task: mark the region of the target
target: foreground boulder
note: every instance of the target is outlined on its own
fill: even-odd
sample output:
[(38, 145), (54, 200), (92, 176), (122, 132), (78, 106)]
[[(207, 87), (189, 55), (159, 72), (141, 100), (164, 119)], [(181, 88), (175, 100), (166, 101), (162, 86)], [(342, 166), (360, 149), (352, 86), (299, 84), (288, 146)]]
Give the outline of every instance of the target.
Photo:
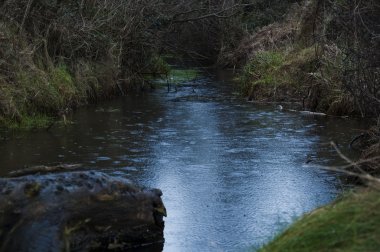
[(73, 172), (69, 173), (25, 176), (17, 178), (6, 178), (0, 179), (0, 251), (36, 251), (40, 252), (49, 251), (95, 251), (116, 250), (121, 251), (131, 248), (155, 244), (163, 244), (163, 231), (164, 227), (163, 216), (166, 216), (166, 211), (160, 196), (163, 194), (157, 189), (142, 189), (132, 185), (127, 179), (114, 177), (98, 172)]

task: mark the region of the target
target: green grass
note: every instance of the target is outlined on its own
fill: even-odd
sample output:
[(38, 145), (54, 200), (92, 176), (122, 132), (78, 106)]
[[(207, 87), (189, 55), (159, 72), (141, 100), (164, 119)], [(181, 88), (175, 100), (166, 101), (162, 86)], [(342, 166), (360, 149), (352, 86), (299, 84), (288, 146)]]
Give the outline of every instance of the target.
[(0, 124), (1, 128), (7, 129), (18, 130), (27, 130), (43, 128), (47, 128), (55, 119), (56, 118), (43, 114), (36, 114), (34, 115), (23, 115), (21, 116), (19, 121), (12, 120), (8, 118), (0, 118)]
[(271, 242), (259, 250), (261, 252), (274, 252), (279, 251), (283, 252), (312, 251), (334, 251), (338, 252), (342, 251), (367, 251), (379, 251), (380, 247), (380, 191), (363, 191), (355, 193), (352, 192), (345, 195), (335, 202), (327, 206), (320, 208), (305, 216), (295, 223)]
[(0, 97), (1, 104), (0, 109), (0, 127), (7, 129), (27, 130), (31, 129), (48, 127), (57, 116), (59, 112), (78, 104), (82, 98), (79, 94), (78, 89), (72, 76), (65, 65), (59, 65), (49, 70), (19, 71), (16, 76), (15, 84), (4, 84), (0, 87), (0, 91), (3, 91)]
[(284, 58), (282, 54), (276, 52), (268, 51), (264, 51), (262, 52), (258, 52), (252, 60), (244, 67), (243, 72), (241, 77), (241, 81), (245, 83), (253, 83), (261, 82), (270, 84), (275, 80), (274, 73), (284, 62)]
[(27, 71), (18, 73), (16, 81), (15, 92), (18, 96), (14, 98), (18, 101), (18, 109), (20, 113), (27, 112), (35, 112), (49, 113), (62, 110), (74, 103), (74, 100), (77, 96), (77, 90), (72, 77), (64, 65), (60, 65), (48, 71)]
[(280, 51), (266, 51), (258, 52), (251, 61), (246, 64), (240, 76), (240, 81), (242, 93), (245, 95), (251, 95), (252, 90), (255, 89), (258, 93), (258, 98), (270, 98), (265, 96), (273, 96), (272, 89), (278, 87), (288, 89), (288, 88), (295, 89), (300, 89), (304, 85), (308, 84), (305, 80), (305, 75), (307, 75), (315, 70), (315, 51), (313, 47), (309, 47), (307, 48), (299, 49), (288, 52), (286, 50)]
[(259, 86), (261, 90), (265, 91), (273, 89), (273, 87), (281, 82), (277, 75), (279, 69), (284, 63), (284, 56), (280, 53), (272, 51), (265, 51), (261, 52), (258, 52), (255, 56), (244, 68), (242, 73), (240, 77), (241, 88), (241, 92), (245, 95), (252, 95), (253, 89), (255, 89), (255, 86)]
[(199, 71), (195, 69), (174, 69), (170, 71), (169, 76), (170, 80), (177, 83), (189, 81), (196, 79), (198, 76), (199, 78)]
[(201, 75), (200, 74), (199, 70), (195, 69), (170, 69), (166, 77), (162, 75), (158, 78), (154, 76), (148, 76), (148, 79), (152, 80), (156, 85), (161, 86), (166, 86), (168, 81), (171, 84), (177, 85), (181, 85), (181, 83), (191, 81), (199, 77)]
[(110, 67), (94, 66), (88, 63), (83, 63), (77, 67), (77, 72), (70, 71), (64, 64), (58, 64), (50, 69), (40, 68), (36, 67), (32, 69), (25, 70), (21, 69), (16, 73), (14, 82), (6, 82), (0, 83), (0, 127), (4, 129), (21, 130), (26, 130), (38, 128), (46, 128), (64, 112), (81, 105), (98, 96), (106, 96), (108, 90), (114, 88), (113, 79), (114, 73)]

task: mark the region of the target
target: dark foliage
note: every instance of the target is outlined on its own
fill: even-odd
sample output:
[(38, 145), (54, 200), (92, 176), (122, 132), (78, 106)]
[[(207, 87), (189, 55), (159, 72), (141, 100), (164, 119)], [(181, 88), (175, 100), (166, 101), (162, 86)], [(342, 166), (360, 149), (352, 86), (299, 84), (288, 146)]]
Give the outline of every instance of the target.
[(333, 19), (327, 29), (326, 35), (327, 39), (334, 40), (338, 42), (344, 56), (343, 63), (343, 85), (353, 96), (362, 116), (367, 116), (380, 115), (380, 18), (380, 3), (374, 0), (362, 1), (334, 1), (320, 0), (319, 5), (323, 8), (328, 10)]

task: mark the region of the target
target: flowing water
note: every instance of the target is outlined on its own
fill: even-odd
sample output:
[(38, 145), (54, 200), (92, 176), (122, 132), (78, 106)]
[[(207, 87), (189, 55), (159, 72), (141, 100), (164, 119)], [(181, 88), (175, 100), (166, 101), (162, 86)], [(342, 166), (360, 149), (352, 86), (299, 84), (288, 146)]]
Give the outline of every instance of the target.
[(301, 215), (333, 200), (343, 187), (337, 175), (305, 164), (335, 164), (341, 162), (329, 144), (330, 140), (337, 142), (344, 152), (350, 154), (347, 146), (352, 136), (359, 133), (367, 125), (356, 120), (302, 116), (297, 113), (276, 110), (276, 105), (255, 105), (232, 95), (231, 83), (215, 76), (202, 78), (178, 87), (176, 92), (168, 92), (163, 88), (150, 93), (129, 96), (95, 106), (81, 109), (74, 114), (72, 120), (75, 124), (65, 127), (53, 127), (49, 132), (43, 131), (18, 135), (0, 142), (0, 175), (26, 166), (61, 162), (68, 163), (82, 163), (87, 169), (102, 170), (117, 176), (124, 176), (141, 186), (161, 188), (168, 215), (166, 219), (164, 251), (244, 251), (256, 248), (267, 241)]

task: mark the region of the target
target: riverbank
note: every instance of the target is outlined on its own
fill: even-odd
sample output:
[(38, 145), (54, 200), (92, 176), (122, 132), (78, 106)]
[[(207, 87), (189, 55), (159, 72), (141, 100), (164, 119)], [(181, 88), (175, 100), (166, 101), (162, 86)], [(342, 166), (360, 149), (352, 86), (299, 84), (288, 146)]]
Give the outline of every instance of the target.
[[(378, 65), (380, 42), (376, 35), (378, 22), (375, 17), (380, 13), (379, 7), (367, 2), (355, 6), (349, 1), (329, 2), (311, 0), (294, 3), (284, 19), (258, 28), (246, 36), (237, 48), (225, 57), (232, 67), (242, 66), (239, 78), (240, 93), (249, 100), (257, 103), (262, 102), (292, 102), (300, 104), (304, 110), (336, 116), (348, 116), (378, 118), (380, 111), (378, 84), (378, 77), (380, 73)], [(367, 189), (343, 194), (340, 199), (303, 217), (271, 242), (259, 251), (375, 251), (379, 246), (377, 239), (380, 232), (377, 226), (380, 222), (378, 191)], [(340, 172), (354, 174), (355, 182), (364, 178), (368, 175), (379, 176), (378, 158), (380, 154), (379, 141), (380, 137), (378, 124), (367, 132), (356, 137), (352, 145), (357, 145), (355, 149), (363, 154), (359, 166), (350, 164)], [(360, 24), (356, 18), (358, 15), (362, 17)]]
[[(156, 10), (155, 4), (134, 2), (116, 1), (112, 2), (96, 1), (79, 4), (75, 1), (55, 2), (23, 1), (8, 1), (1, 6), (0, 16), (0, 127), (8, 129), (28, 129), (49, 127), (57, 119), (65, 122), (68, 114), (77, 107), (122, 95), (132, 90), (143, 89), (150, 85), (143, 81), (145, 73), (167, 74), (167, 66), (158, 53), (159, 43), (151, 44), (151, 40), (157, 30), (152, 28), (151, 21), (147, 21), (146, 17), (152, 11)], [(139, 12), (142, 8), (146, 12)]]
[(378, 251), (380, 244), (379, 236), (380, 234), (380, 193), (378, 190), (362, 189), (354, 192), (350, 192), (346, 193), (333, 203), (324, 207), (317, 209), (303, 217), (292, 225), (284, 232), (277, 237), (258, 251), (262, 252), (273, 252), (280, 251), (284, 252), (311, 251)]
[[(373, 65), (372, 56), (377, 57), (377, 38), (368, 35), (364, 24), (355, 25), (362, 36), (355, 36), (355, 41), (352, 41), (351, 29), (343, 29), (343, 18), (352, 14), (349, 10), (349, 2), (344, 1), (340, 3), (328, 4), (322, 9), (320, 1), (315, 0), (311, 1), (301, 1), (290, 8), (284, 20), (261, 27), (245, 37), (234, 51), (225, 57), (232, 66), (243, 66), (240, 76), (240, 92), (250, 100), (257, 101), (297, 102), (302, 104), (304, 110), (326, 113), (330, 115), (352, 115), (366, 117), (376, 117), (380, 111), (377, 88), (378, 82), (376, 78), (380, 73), (378, 67)], [(380, 9), (368, 5), (368, 10), (365, 14), (365, 22), (372, 19)], [(360, 67), (355, 67), (358, 63), (363, 65)], [(367, 52), (372, 57), (366, 57)], [(368, 66), (364, 71), (362, 67)]]
[(232, 3), (227, 5), (216, 2), (212, 4), (204, 2), (194, 1), (176, 3), (172, 2), (150, 0), (146, 1), (102, 1), (98, 0), (79, 3), (73, 0), (52, 2), (23, 0), (12, 0), (1, 3), (0, 14), (0, 127), (28, 129), (47, 127), (58, 118), (66, 121), (67, 114), (77, 107), (127, 93), (132, 90), (148, 89), (150, 85), (147, 75), (167, 74), (167, 65), (161, 56), (169, 54), (176, 55), (176, 60), (183, 56), (212, 64), (221, 47), (225, 48), (229, 43), (223, 41), (234, 42), (241, 34), (240, 24), (231, 21), (239, 20), (237, 13), (243, 13), (245, 5)]
[[(16, 66), (12, 73), (11, 77), (0, 74), (0, 129), (13, 130), (27, 130), (44, 128), (48, 128), (53, 124), (60, 121), (66, 124), (68, 115), (74, 110), (79, 107), (125, 95), (127, 92), (152, 88), (151, 83), (132, 69), (128, 71), (121, 76), (120, 69), (114, 60), (110, 59), (104, 62), (100, 60), (79, 60), (74, 63), (68, 63), (63, 60), (56, 63), (48, 67), (40, 63), (40, 65), (31, 59), (18, 59), (24, 61), (22, 66)], [(169, 69), (165, 62), (157, 56), (152, 56), (147, 67), (151, 73), (157, 72), (164, 75), (168, 73)], [(20, 46), (19, 50), (26, 50), (26, 48)]]

